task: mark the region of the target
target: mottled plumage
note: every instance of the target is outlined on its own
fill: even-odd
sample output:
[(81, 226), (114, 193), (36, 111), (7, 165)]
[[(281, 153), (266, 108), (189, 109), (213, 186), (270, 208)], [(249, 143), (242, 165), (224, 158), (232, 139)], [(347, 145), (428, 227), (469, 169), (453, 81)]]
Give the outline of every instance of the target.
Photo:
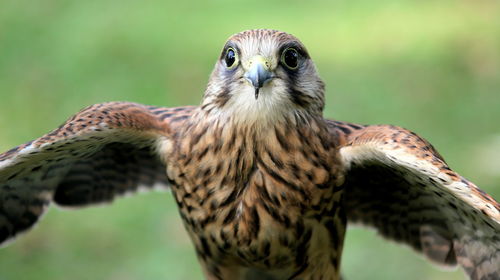
[(471, 279), (500, 279), (500, 204), (448, 167), (442, 158), (429, 143), (410, 131), (395, 126), (366, 126), (323, 119), (324, 86), (305, 47), (292, 35), (274, 30), (250, 30), (232, 36), (225, 45), (216, 64), (200, 106), (194, 107), (163, 108), (124, 102), (97, 104), (82, 110), (57, 129), (38, 139), (0, 154), (0, 242), (7, 241), (34, 225), (50, 203), (66, 206), (83, 206), (111, 201), (117, 196), (144, 188), (169, 187), (179, 207), (180, 215), (193, 242), (207, 279), (339, 279), (340, 262), (346, 224), (352, 222), (374, 227), (386, 238), (407, 244), (437, 263), (462, 266)]

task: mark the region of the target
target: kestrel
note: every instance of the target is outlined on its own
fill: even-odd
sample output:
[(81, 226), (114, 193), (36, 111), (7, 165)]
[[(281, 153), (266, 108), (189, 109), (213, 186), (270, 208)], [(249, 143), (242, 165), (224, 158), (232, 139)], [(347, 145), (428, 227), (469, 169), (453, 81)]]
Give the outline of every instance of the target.
[(162, 186), (171, 189), (187, 232), (190, 236), (207, 279), (338, 279), (346, 223), (358, 223), (375, 228), (384, 237), (409, 245), (438, 264), (460, 265), (471, 279), (500, 279), (500, 204), (473, 184), (449, 168), (442, 157), (428, 142), (412, 132), (399, 127), (387, 125), (368, 126), (323, 119), (324, 85), (304, 45), (292, 35), (275, 30), (251, 30), (232, 35), (225, 44), (211, 76), (200, 106), (165, 108), (122, 102), (103, 103), (87, 107), (52, 132), (0, 155), (0, 242), (4, 242), (31, 228), (51, 203), (62, 206), (77, 207), (112, 201), (115, 197), (138, 190)]

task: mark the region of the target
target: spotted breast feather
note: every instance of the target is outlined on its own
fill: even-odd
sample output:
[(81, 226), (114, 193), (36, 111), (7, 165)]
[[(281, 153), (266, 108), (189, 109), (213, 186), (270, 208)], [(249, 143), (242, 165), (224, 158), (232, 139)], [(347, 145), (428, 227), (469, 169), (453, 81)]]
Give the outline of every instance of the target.
[(206, 279), (339, 279), (341, 258), (346, 225), (358, 223), (374, 228), (384, 237), (410, 246), (436, 263), (444, 265), (459, 265), (472, 280), (500, 279), (500, 206), (494, 199), (451, 169), (431, 145), (413, 132), (390, 125), (367, 126), (323, 119), (325, 87), (305, 46), (294, 35), (274, 30), (260, 29), (245, 31), (231, 36), (223, 47), (207, 86), (200, 106), (165, 108), (122, 102), (114, 102), (93, 105), (76, 114), (60, 127), (42, 137), (0, 155), (0, 243), (4, 243), (33, 226), (51, 203), (69, 208), (113, 201), (115, 197), (140, 190), (170, 187), (186, 229), (193, 242)]

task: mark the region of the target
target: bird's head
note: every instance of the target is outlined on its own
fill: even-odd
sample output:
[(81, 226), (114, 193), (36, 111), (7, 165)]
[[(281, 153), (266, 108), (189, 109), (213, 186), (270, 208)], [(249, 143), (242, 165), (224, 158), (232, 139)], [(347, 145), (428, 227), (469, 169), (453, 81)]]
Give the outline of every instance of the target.
[(269, 120), (291, 113), (300, 112), (305, 112), (313, 114), (321, 114), (324, 106), (324, 85), (317, 72), (315, 66), (303, 44), (295, 37), (289, 34), (274, 30), (260, 29), (245, 31), (231, 36), (227, 41), (215, 66), (205, 93), (202, 108), (219, 113), (227, 113), (246, 121), (253, 119), (265, 118)]

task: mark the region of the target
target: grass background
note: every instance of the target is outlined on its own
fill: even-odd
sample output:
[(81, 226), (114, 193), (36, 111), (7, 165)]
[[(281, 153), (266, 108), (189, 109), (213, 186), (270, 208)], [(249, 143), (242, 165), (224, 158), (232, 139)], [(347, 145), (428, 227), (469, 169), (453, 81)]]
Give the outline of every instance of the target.
[[(326, 117), (367, 124), (388, 123), (412, 129), (432, 142), (453, 168), (499, 199), (500, 194), (500, 5), (498, 1), (405, 0), (357, 1), (272, 1), (257, 0), (241, 2), (220, 0), (202, 2), (149, 0), (141, 1), (121, 0), (61, 0), (25, 1), (4, 0), (0, 4), (0, 149), (5, 150), (46, 133), (84, 106), (105, 101), (121, 100), (168, 106), (199, 103), (211, 69), (227, 36), (250, 28), (275, 28), (295, 34), (306, 45), (327, 85)], [(64, 211), (52, 208), (35, 230), (0, 251), (0, 280), (31, 279), (202, 279), (201, 273), (189, 241), (180, 222), (172, 197), (164, 193), (152, 193), (119, 200), (110, 207), (90, 208), (78, 211)], [(383, 240), (366, 229), (349, 229), (343, 262), (343, 274), (348, 279), (465, 279), (461, 271), (442, 272), (408, 249)]]

